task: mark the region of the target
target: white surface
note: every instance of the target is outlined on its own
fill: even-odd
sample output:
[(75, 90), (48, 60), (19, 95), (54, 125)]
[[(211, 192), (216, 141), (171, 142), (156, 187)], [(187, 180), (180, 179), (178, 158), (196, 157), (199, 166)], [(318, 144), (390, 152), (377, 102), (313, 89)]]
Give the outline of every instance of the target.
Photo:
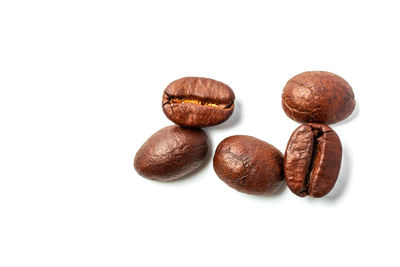
[[(398, 126), (400, 61), (399, 16), (396, 1), (252, 1), (0, 1), (0, 266), (309, 266), (399, 266), (400, 227), (399, 212), (400, 194)], [(212, 152), (223, 138), (236, 134), (248, 134), (267, 141), (283, 151), (291, 133), (299, 125), (285, 116), (280, 104), (281, 91), (289, 77), (307, 70), (327, 70), (341, 75), (352, 85), (357, 99), (357, 111), (347, 121), (333, 126), (341, 138), (344, 148), (343, 167), (336, 188), (324, 199), (298, 198), (287, 189), (275, 197), (256, 197), (236, 192), (218, 179), (210, 161), (191, 178), (171, 183), (157, 183), (142, 178), (134, 171), (132, 162), (136, 151), (149, 136), (170, 123), (161, 110), (161, 92), (173, 80), (188, 75), (210, 77), (224, 82), (232, 87), (237, 97), (237, 108), (228, 123), (206, 130), (212, 142)]]

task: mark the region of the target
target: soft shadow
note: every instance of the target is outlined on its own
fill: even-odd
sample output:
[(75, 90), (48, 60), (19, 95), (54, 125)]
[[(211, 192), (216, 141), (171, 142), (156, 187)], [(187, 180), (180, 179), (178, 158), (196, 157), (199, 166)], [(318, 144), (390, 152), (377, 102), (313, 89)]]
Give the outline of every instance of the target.
[(349, 117), (342, 121), (332, 125), (336, 126), (334, 127), (344, 125), (351, 122), (356, 119), (359, 115), (360, 112), (359, 105), (357, 102), (356, 105), (355, 109), (351, 115)]
[(351, 177), (352, 164), (352, 160), (348, 150), (347, 150), (345, 146), (343, 148), (343, 155), (341, 168), (338, 179), (336, 183), (334, 188), (332, 190), (324, 199), (331, 201), (336, 201), (341, 197), (343, 196), (346, 190), (349, 181)]
[(242, 105), (240, 101), (236, 99), (235, 103), (235, 107), (233, 113), (229, 119), (223, 123), (212, 127), (211, 127), (214, 131), (214, 129), (219, 130), (221, 129), (222, 130), (229, 128), (230, 128), (236, 125), (241, 121), (242, 117)]
[(261, 195), (260, 197), (267, 199), (276, 198), (281, 196), (282, 194), (286, 189), (287, 188), (285, 180), (284, 180), (280, 186), (277, 191), (269, 195)]
[(268, 195), (253, 195), (240, 192), (239, 193), (243, 195), (245, 197), (253, 199), (271, 200), (273, 200), (279, 197), (282, 197), (283, 193), (286, 189), (287, 188), (286, 183), (284, 180), (276, 192), (273, 193)]

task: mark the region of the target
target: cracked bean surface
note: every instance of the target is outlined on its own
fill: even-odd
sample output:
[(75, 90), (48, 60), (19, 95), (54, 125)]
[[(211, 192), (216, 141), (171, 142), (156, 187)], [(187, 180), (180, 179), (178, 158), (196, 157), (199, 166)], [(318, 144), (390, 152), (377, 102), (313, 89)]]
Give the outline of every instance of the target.
[(318, 123), (333, 124), (341, 121), (347, 118), (353, 112), (356, 104), (353, 91), (351, 87), (344, 79), (337, 75), (329, 72), (321, 71), (310, 71), (296, 75), (288, 81), (283, 90), (282, 97), (282, 106), (285, 113), (293, 120), (303, 123)]
[(134, 161), (134, 166), (137, 172), (142, 176), (149, 179), (159, 181), (170, 181), (178, 179), (195, 170), (201, 165), (207, 155), (208, 147), (208, 139), (206, 133), (201, 129), (192, 129), (183, 127), (176, 125), (163, 128), (150, 137), (137, 152)]
[(273, 146), (259, 139), (250, 136), (242, 135), (236, 135), (224, 139), (218, 146), (215, 153), (213, 161), (214, 170), (220, 179), (233, 188), (241, 192), (250, 194), (261, 195), (271, 194), (277, 191), (284, 181), (282, 168), (283, 160), (283, 156), (281, 152)]

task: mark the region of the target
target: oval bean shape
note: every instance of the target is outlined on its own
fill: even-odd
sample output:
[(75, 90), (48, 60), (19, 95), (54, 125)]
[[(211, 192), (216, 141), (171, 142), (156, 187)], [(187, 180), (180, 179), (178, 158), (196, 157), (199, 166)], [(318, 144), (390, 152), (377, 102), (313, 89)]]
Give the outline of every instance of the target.
[(214, 169), (220, 179), (233, 188), (241, 192), (245, 193), (258, 195), (263, 194), (273, 194), (283, 184), (283, 172), (282, 168), (283, 160), (283, 156), (281, 152), (273, 146), (259, 139), (250, 136), (240, 135), (225, 138), (218, 146), (215, 153), (213, 161)]
[(227, 85), (221, 82), (207, 78), (191, 77), (186, 77), (177, 80), (168, 85), (163, 94), (162, 103), (163, 112), (170, 120), (179, 125), (190, 127), (206, 127), (219, 124), (227, 120), (233, 112), (235, 95), (231, 88)]
[(208, 141), (206, 133), (201, 129), (190, 129), (175, 125), (163, 128), (150, 137), (137, 152), (134, 161), (134, 166), (137, 172), (142, 176), (149, 179), (159, 181), (171, 181), (180, 178), (193, 171), (201, 165), (207, 154), (208, 148)]
[(318, 198), (324, 196), (329, 193), (335, 184), (340, 170), (342, 154), (342, 148), (340, 140), (337, 134), (329, 126), (322, 124), (311, 123), (299, 126), (293, 133), (288, 143), (285, 154), (284, 161), (284, 172), (287, 184), (291, 191), (297, 195), (303, 197), (307, 195)]
[(312, 71), (299, 74), (289, 80), (283, 90), (282, 99), (282, 106), (287, 116), (296, 121), (303, 123), (320, 123), (331, 124), (336, 123), (345, 119), (353, 112), (356, 104), (353, 91), (351, 87), (344, 79), (337, 75), (329, 72), (319, 71)]

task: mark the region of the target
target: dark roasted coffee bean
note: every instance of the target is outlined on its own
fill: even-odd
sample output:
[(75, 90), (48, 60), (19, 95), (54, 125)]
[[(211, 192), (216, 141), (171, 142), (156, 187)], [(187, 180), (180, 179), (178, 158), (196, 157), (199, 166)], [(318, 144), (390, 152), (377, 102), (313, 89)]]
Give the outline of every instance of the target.
[(207, 153), (208, 147), (207, 134), (201, 129), (190, 129), (175, 125), (163, 128), (150, 137), (137, 152), (134, 161), (134, 166), (137, 172), (142, 176), (152, 180), (163, 181), (168, 181), (175, 180), (191, 172), (200, 166), (205, 158)]
[(353, 112), (356, 104), (353, 91), (351, 87), (344, 79), (339, 76), (329, 72), (317, 71), (305, 72), (295, 76), (289, 80), (283, 90), (282, 99), (282, 105), (285, 112), (291, 119), (303, 123), (311, 123), (309, 122), (331, 124), (336, 123), (345, 119)]
[(284, 172), (287, 184), (291, 191), (297, 195), (303, 197), (307, 195), (318, 198), (324, 196), (329, 193), (334, 186), (338, 176), (341, 164), (342, 152), (342, 148), (340, 140), (337, 134), (328, 125), (313, 123), (300, 125), (293, 133), (288, 143), (285, 154), (284, 161)]
[(273, 146), (259, 139), (250, 136), (240, 135), (225, 138), (219, 145), (216, 150), (213, 161), (214, 169), (219, 178), (234, 189), (244, 193), (260, 195), (261, 194), (270, 194), (275, 192), (283, 184), (283, 172), (282, 168), (283, 160), (283, 154)]
[(170, 120), (179, 125), (190, 127), (206, 127), (219, 124), (227, 120), (233, 112), (235, 95), (229, 86), (221, 82), (207, 78), (189, 77), (185, 77), (177, 80), (168, 85), (163, 94), (162, 105), (164, 113)]

